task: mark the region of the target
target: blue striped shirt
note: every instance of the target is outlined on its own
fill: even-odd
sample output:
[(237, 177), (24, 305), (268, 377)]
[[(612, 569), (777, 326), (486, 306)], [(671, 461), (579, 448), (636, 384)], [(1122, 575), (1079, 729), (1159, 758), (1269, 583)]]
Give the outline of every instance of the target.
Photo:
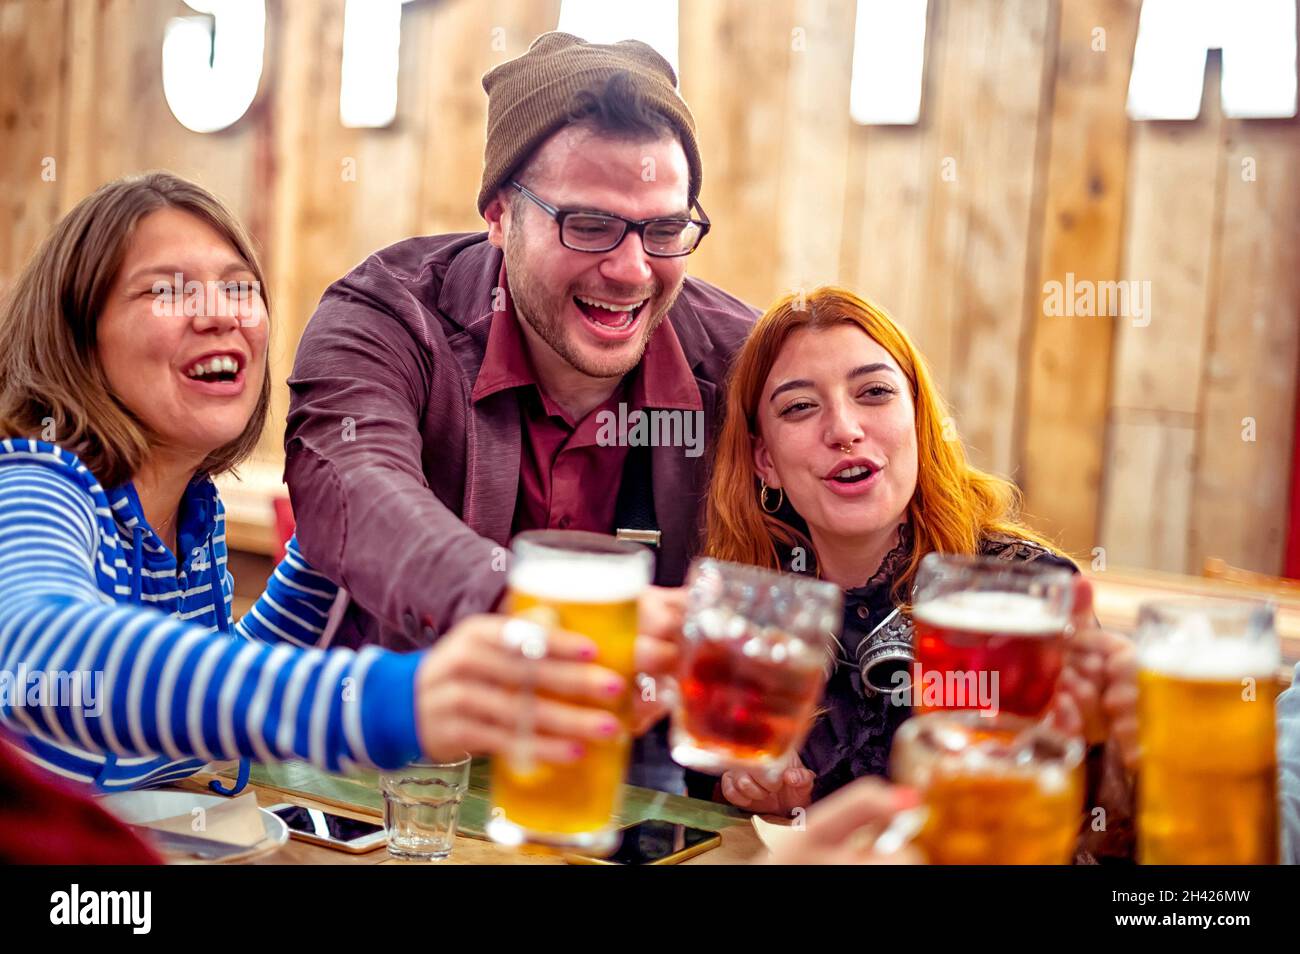
[(248, 757), (262, 761), (302, 758), (332, 772), (358, 765), (385, 768), (403, 765), (419, 755), (414, 716), (414, 673), (420, 657), (368, 647), (359, 651), (316, 648), (337, 588), (309, 567), (293, 539), (258, 602), (237, 623), (230, 623), (234, 582), (227, 568), (224, 513), (215, 485), (205, 476), (192, 481), (182, 500), (177, 527), (177, 560), (148, 525), (132, 485), (105, 490), (74, 454), (43, 441), (0, 440), (0, 729), (14, 737), (36, 763), (56, 774), (111, 790), (166, 783), (192, 774), (209, 761)]

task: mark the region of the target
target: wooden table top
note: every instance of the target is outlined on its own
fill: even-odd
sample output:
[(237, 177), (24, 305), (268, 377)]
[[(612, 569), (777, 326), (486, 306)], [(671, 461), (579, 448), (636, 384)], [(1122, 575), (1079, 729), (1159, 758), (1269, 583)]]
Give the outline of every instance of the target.
[[(476, 833), (487, 804), (480, 782), (484, 768), (476, 761), (475, 777), (462, 809), (462, 822), (449, 858), (434, 862), (410, 862), (390, 857), (384, 847), (358, 855), (290, 839), (282, 847), (245, 863), (260, 865), (562, 865), (567, 863), (558, 855), (526, 848), (510, 848), (493, 843)], [(382, 825), (382, 799), (366, 773), (356, 778), (328, 775), (302, 763), (287, 763), (275, 766), (256, 766), (248, 790), (255, 793), (260, 807), (286, 802)], [(728, 806), (626, 786), (622, 819), (626, 823), (656, 816), (720, 832), (722, 844), (680, 863), (692, 865), (745, 864), (761, 858), (767, 854), (746, 814)], [(232, 775), (224, 771), (217, 775), (201, 773), (175, 787), (181, 790), (208, 793), (207, 782), (217, 777), (229, 784)]]

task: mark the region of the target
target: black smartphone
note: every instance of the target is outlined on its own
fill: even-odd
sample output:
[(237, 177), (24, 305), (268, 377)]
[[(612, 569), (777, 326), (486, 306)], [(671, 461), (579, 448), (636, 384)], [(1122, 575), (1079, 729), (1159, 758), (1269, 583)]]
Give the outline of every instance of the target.
[(574, 855), (565, 856), (567, 861), (574, 864), (620, 865), (664, 865), (675, 864), (718, 846), (722, 842), (719, 833), (657, 819), (652, 819), (623, 828), (620, 846), (609, 856), (602, 858)]
[(289, 830), (291, 838), (352, 853), (364, 853), (383, 846), (388, 842), (384, 826), (315, 809), (310, 809), (285, 803), (273, 806), (268, 809), (284, 821)]

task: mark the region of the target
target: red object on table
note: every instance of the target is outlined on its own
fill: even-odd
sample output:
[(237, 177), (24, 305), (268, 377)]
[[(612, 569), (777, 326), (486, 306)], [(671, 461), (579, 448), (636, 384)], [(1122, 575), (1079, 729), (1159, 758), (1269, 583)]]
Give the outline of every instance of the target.
[(100, 807), (89, 794), (48, 773), (31, 763), (5, 741), (0, 740), (0, 864), (162, 864), (161, 859), (122, 822)]

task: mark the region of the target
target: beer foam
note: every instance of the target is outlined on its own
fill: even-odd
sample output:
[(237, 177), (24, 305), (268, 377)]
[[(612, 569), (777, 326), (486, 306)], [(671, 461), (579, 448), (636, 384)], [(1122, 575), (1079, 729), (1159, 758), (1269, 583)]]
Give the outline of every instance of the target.
[(1054, 611), (1043, 599), (1023, 593), (1000, 591), (958, 591), (924, 602), (913, 609), (914, 619), (929, 626), (973, 632), (990, 632), (1031, 636), (1060, 634), (1068, 620), (1067, 614)]
[(1275, 642), (1254, 640), (1214, 638), (1211, 634), (1185, 628), (1143, 641), (1138, 648), (1139, 665), (1144, 669), (1177, 678), (1200, 680), (1233, 679), (1250, 676), (1269, 676), (1281, 665), (1280, 652)]
[(549, 559), (519, 560), (512, 565), (509, 574), (509, 585), (512, 590), (550, 601), (597, 604), (626, 602), (637, 598), (650, 582), (649, 569), (646, 563), (640, 560), (575, 556)]

